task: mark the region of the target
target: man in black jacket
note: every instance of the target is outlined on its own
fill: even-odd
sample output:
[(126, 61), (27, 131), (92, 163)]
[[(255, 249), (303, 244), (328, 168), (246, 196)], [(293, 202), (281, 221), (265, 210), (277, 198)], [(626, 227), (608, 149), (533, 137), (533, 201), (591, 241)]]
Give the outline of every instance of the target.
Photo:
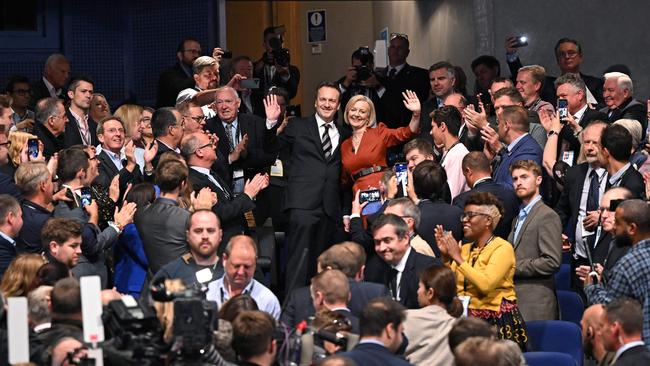
[(87, 77), (81, 76), (73, 79), (68, 87), (68, 96), (70, 99), (70, 106), (66, 110), (69, 123), (66, 125), (64, 135), (65, 146), (70, 147), (76, 145), (88, 145), (97, 146), (99, 143), (96, 136), (97, 124), (89, 115), (90, 104), (94, 91), (94, 84), (92, 80)]
[(641, 305), (635, 300), (627, 298), (620, 298), (611, 302), (605, 306), (605, 312), (603, 318), (603, 327), (602, 332), (604, 348), (611, 352), (616, 352), (611, 365), (623, 366), (634, 365), (645, 365), (650, 364), (650, 353), (642, 338), (642, 334), (644, 319)]
[(393, 298), (408, 308), (414, 309), (419, 308), (417, 291), (419, 282), (419, 274), (425, 269), (434, 265), (443, 265), (439, 259), (423, 255), (418, 253), (410, 247), (410, 241), (407, 224), (398, 216), (391, 214), (386, 214), (379, 217), (373, 224), (373, 234), (377, 256), (371, 259), (368, 263), (365, 270), (365, 278), (369, 281), (384, 284), (388, 287)]
[(600, 157), (602, 166), (606, 168), (608, 175), (607, 188), (614, 187), (624, 187), (630, 190), (635, 198), (639, 198), (643, 199), (645, 196), (645, 184), (642, 175), (631, 165), (629, 161), (632, 149), (632, 137), (626, 128), (620, 125), (610, 125), (602, 131), (601, 139), (602, 153)]
[(37, 103), (36, 110), (36, 121), (33, 134), (44, 144), (43, 154), (46, 158), (50, 158), (55, 153), (61, 150), (65, 147), (64, 134), (65, 129), (68, 122), (68, 116), (62, 101), (57, 98), (45, 98)]
[(70, 62), (64, 55), (57, 53), (48, 56), (44, 66), (42, 78), (31, 85), (31, 89), (32, 93), (29, 105), (32, 109), (40, 99), (49, 97), (63, 99), (65, 98), (65, 92), (63, 89), (67, 82), (70, 75)]
[(202, 54), (201, 46), (196, 39), (187, 37), (178, 44), (176, 55), (178, 62), (172, 67), (162, 72), (159, 78), (157, 90), (156, 105), (156, 109), (163, 107), (168, 107), (176, 105), (176, 99), (180, 91), (194, 86), (194, 82), (192, 70), (192, 63)]
[(606, 114), (609, 121), (614, 122), (620, 119), (633, 119), (638, 121), (642, 127), (642, 140), (645, 139), (647, 124), (647, 109), (646, 104), (633, 98), (633, 83), (631, 79), (628, 75), (618, 72), (612, 72), (605, 75), (604, 96), (604, 101), (607, 106), (600, 111)]

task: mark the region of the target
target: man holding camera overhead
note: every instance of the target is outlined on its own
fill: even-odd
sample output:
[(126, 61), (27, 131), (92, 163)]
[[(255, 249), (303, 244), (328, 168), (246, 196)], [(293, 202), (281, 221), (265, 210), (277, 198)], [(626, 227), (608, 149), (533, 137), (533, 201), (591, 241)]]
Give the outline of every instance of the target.
[(372, 100), (375, 106), (378, 106), (380, 98), (378, 91), (381, 86), (378, 81), (377, 76), (374, 72), (374, 56), (367, 46), (361, 46), (351, 54), (351, 66), (348, 68), (345, 76), (338, 80), (338, 85), (341, 92), (341, 105), (346, 106), (351, 97), (358, 95), (364, 95)]
[(269, 27), (264, 30), (264, 40), (263, 45), (265, 51), (261, 58), (255, 62), (254, 69), (254, 77), (260, 79), (260, 90), (263, 95), (273, 86), (281, 87), (287, 90), (289, 94), (289, 99), (295, 98), (300, 78), (300, 73), (297, 67), (290, 64), (290, 55), (289, 50), (283, 47), (283, 35), (285, 31), (284, 25), (275, 27)]

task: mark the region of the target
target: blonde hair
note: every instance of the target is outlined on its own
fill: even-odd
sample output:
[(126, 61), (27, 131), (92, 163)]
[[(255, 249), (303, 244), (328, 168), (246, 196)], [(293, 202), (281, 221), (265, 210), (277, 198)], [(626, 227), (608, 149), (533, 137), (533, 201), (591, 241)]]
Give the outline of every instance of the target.
[(133, 131), (137, 129), (137, 125), (139, 121), (142, 117), (143, 108), (141, 106), (130, 104), (126, 104), (121, 106), (114, 112), (114, 116), (120, 118), (123, 123), (125, 129), (126, 137), (131, 138)]
[(374, 104), (371, 99), (363, 95), (356, 95), (351, 98), (348, 102), (345, 108), (344, 119), (345, 123), (349, 125), (350, 123), (348, 119), (348, 114), (350, 110), (355, 103), (359, 101), (363, 101), (367, 103), (369, 107), (369, 121), (366, 127), (375, 127), (377, 123), (376, 118), (376, 113), (375, 109)]
[(16, 257), (11, 263), (3, 275), (0, 285), (0, 290), (4, 295), (6, 297), (27, 296), (28, 290), (38, 271), (45, 262), (43, 258), (40, 254), (22, 254)]
[(8, 133), (8, 139), (11, 143), (11, 146), (9, 150), (9, 156), (11, 161), (15, 166), (19, 166), (21, 163), (21, 159), (20, 155), (21, 151), (29, 139), (37, 139), (37, 136), (31, 134), (26, 132), (16, 131)]
[[(164, 330), (163, 338), (166, 343), (171, 343), (173, 335), (174, 307), (174, 302), (154, 302), (154, 307), (156, 311), (158, 319), (160, 322)], [(186, 289), (186, 287), (180, 279), (168, 279), (164, 281), (166, 290), (169, 292), (178, 292)]]

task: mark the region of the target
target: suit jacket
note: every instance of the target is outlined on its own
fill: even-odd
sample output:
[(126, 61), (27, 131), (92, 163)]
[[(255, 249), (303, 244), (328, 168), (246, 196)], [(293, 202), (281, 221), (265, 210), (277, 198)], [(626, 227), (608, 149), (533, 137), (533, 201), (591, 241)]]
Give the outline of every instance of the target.
[(250, 96), (250, 100), (252, 109), (248, 108), (243, 99), (242, 92), (238, 90), (238, 95), (242, 101), (240, 105), (239, 112), (241, 114), (250, 114), (258, 116), (265, 119), (265, 110), (263, 102), (263, 95), (257, 90), (251, 90)]
[(115, 267), (114, 280), (115, 287), (117, 288), (118, 292), (132, 295), (137, 298), (143, 289), (149, 265), (140, 236), (134, 223), (125, 226), (114, 248)]
[[(559, 140), (557, 146), (557, 161), (562, 158), (560, 155), (563, 141), (568, 144), (568, 149), (565, 151), (573, 151), (574, 153), (572, 166), (577, 164), (578, 158), (580, 154), (581, 143), (575, 135), (572, 128), (565, 124), (559, 132)], [(597, 120), (608, 121), (607, 115), (605, 113), (589, 108), (587, 108), (578, 122), (583, 129), (591, 122)]]
[[(616, 186), (624, 187), (631, 191), (634, 197), (633, 198), (645, 199), (645, 183), (642, 175), (632, 166), (630, 166), (623, 175), (620, 180)], [(607, 190), (612, 186), (608, 179), (607, 184)]]
[[(191, 88), (195, 86), (195, 82), (192, 76), (187, 74), (179, 62), (178, 62), (172, 67), (165, 70), (160, 74), (158, 82), (156, 98), (156, 108), (175, 106), (178, 93), (187, 88)], [(190, 75), (192, 72), (190, 69)]]
[[(260, 85), (259, 89), (263, 95), (273, 86), (281, 87), (288, 91), (290, 100), (296, 96), (300, 78), (300, 71), (295, 65), (289, 65), (289, 79), (285, 82), (280, 75), (276, 72), (270, 81), (266, 74), (266, 67), (262, 68), (261, 71), (254, 71), (254, 77), (259, 78), (260, 80)], [(262, 61), (266, 56), (262, 55)]]
[(278, 124), (266, 134), (268, 150), (275, 153), (287, 146), (291, 146), (291, 165), (293, 169), (289, 172), (288, 183), (283, 203), (284, 209), (299, 209), (312, 210), (322, 207), (326, 214), (338, 222), (341, 216), (340, 193), (339, 194), (341, 167), (340, 147), (345, 138), (340, 129), (339, 143), (328, 159), (325, 157), (316, 119), (313, 115), (306, 118), (293, 118), (288, 124), (283, 133), (276, 137), (275, 133)]
[(619, 119), (633, 119), (639, 121), (642, 127), (642, 134), (644, 139), (647, 126), (647, 107), (645, 103), (637, 100), (630, 97), (617, 108), (612, 110), (606, 107), (600, 110), (602, 112), (607, 115), (610, 122), (614, 122)]
[(147, 258), (149, 263), (149, 267), (152, 273), (157, 273), (161, 267), (184, 254), (188, 251), (186, 240), (186, 228), (190, 213), (186, 210), (179, 207), (170, 200), (166, 199), (158, 198), (151, 204), (143, 208), (139, 208), (136, 212), (134, 219), (137, 230), (140, 235)]
[(562, 255), (562, 230), (560, 217), (540, 199), (532, 208), (522, 225), (515, 242), (514, 235), (517, 219), (513, 220), (513, 228), (507, 240), (514, 245), (516, 261), (514, 279), (518, 305), (526, 321), (539, 320), (554, 320), (557, 316), (557, 309), (553, 274), (559, 269)]
[(250, 179), (256, 174), (264, 171), (275, 162), (276, 154), (264, 152), (265, 135), (267, 131), (264, 119), (252, 114), (239, 113), (237, 119), (240, 140), (244, 135), (248, 135), (248, 141), (246, 152), (236, 161), (231, 164), (228, 163), (228, 156), (231, 150), (229, 144), (223, 124), (217, 116), (207, 121), (205, 128), (206, 130), (217, 135), (219, 139), (217, 150), (218, 157), (213, 167), (222, 178), (232, 187), (232, 179), (233, 171), (243, 169), (245, 179)]
[(10, 243), (8, 240), (3, 237), (0, 237), (0, 281), (4, 273), (10, 264), (17, 255), (17, 252), (14, 244)]
[[(399, 284), (400, 290), (400, 303), (411, 309), (416, 309), (420, 307), (417, 298), (417, 291), (419, 283), (419, 276), (421, 272), (431, 266), (438, 266), (443, 264), (439, 259), (423, 255), (411, 249)], [(382, 284), (388, 287), (391, 281), (391, 266), (385, 262), (378, 256), (368, 260), (365, 270), (364, 278), (369, 281)]]
[(221, 221), (221, 228), (223, 232), (221, 243), (227, 243), (230, 238), (236, 235), (243, 233), (246, 226), (244, 213), (255, 208), (255, 203), (245, 194), (240, 194), (235, 197), (233, 193), (225, 182), (217, 175), (213, 173), (213, 176), (224, 189), (219, 188), (209, 180), (208, 176), (190, 168), (188, 177), (193, 190), (198, 193), (202, 188), (207, 187), (217, 194), (218, 202), (212, 209)]
[(64, 132), (58, 136), (54, 136), (44, 125), (39, 122), (37, 122), (34, 127), (33, 133), (44, 144), (43, 155), (47, 158), (51, 157), (55, 153), (65, 148)]
[(463, 210), (455, 206), (446, 203), (442, 201), (421, 200), (418, 204), (421, 214), (420, 225), (416, 228), (416, 232), (431, 246), (437, 258), (441, 256), (434, 234), (435, 225), (442, 225), (444, 229), (452, 232), (454, 238), (459, 240), (463, 237), (462, 225), (460, 219)]
[(539, 166), (543, 166), (542, 161), (543, 152), (539, 144), (532, 138), (530, 134), (527, 134), (516, 144), (510, 152), (506, 152), (501, 156), (501, 160), (498, 166), (493, 173), (493, 178), (497, 183), (512, 187), (512, 178), (509, 169), (510, 165), (515, 162), (521, 160), (534, 160)]
[[(64, 135), (64, 144), (66, 148), (76, 145), (80, 145), (84, 144), (82, 139), (80, 133), (76, 118), (72, 114), (69, 108), (66, 108), (66, 114), (69, 121), (66, 125)], [(97, 128), (97, 123), (90, 117), (88, 117), (88, 128), (90, 132), (91, 140), (91, 145), (95, 146), (99, 145), (99, 141), (96, 134)]]
[(512, 225), (512, 221), (517, 215), (520, 202), (513, 189), (497, 183), (491, 178), (475, 183), (471, 190), (462, 193), (454, 198), (452, 204), (462, 209), (463, 209), (468, 196), (473, 193), (478, 192), (486, 192), (494, 194), (501, 202), (504, 207), (504, 214), (494, 231), (495, 235), (503, 238), (508, 236), (511, 230)]
[(356, 345), (352, 351), (341, 353), (340, 356), (346, 357), (351, 359), (358, 365), (389, 366), (408, 366), (412, 364), (402, 359), (391, 353), (389, 349), (381, 345), (373, 343), (361, 343)]
[[(31, 95), (29, 105), (29, 109), (34, 110), (37, 103), (40, 99), (52, 97), (51, 96), (48, 89), (41, 77), (40, 76), (38, 80), (30, 85)], [(65, 93), (63, 89), (59, 98), (63, 100)]]
[[(285, 305), (280, 319), (282, 323), (292, 328), (303, 320), (307, 320), (311, 316), (315, 315), (315, 311), (311, 297), (309, 285), (295, 289), (290, 293)], [(352, 279), (348, 279), (350, 287), (350, 291), (351, 297), (348, 306), (352, 315), (356, 317), (360, 316), (362, 310), (369, 301), (376, 298), (390, 296), (388, 288), (382, 284), (367, 282), (362, 281), (358, 282)]]
[(23, 199), (23, 195), (20, 189), (15, 185), (13, 176), (0, 172), (0, 194), (8, 194), (16, 198), (19, 202)]
[(650, 352), (645, 345), (640, 345), (631, 348), (623, 352), (616, 361), (611, 365), (620, 366), (635, 366), (646, 365), (650, 364)]
[(152, 160), (152, 164), (154, 168), (154, 170), (157, 166), (160, 159), (160, 157), (163, 153), (169, 151), (173, 151), (167, 145), (163, 143), (159, 140), (155, 140), (157, 141), (158, 149), (156, 153), (156, 154)]
[(380, 99), (381, 103), (374, 105), (377, 109), (377, 120), (382, 121), (390, 128), (394, 128), (407, 126), (411, 118), (411, 112), (404, 106), (402, 93), (408, 89), (414, 91), (417, 95), (420, 101), (425, 101), (429, 98), (430, 88), (428, 74), (427, 70), (406, 64), (401, 71), (395, 75), (392, 79), (388, 77), (388, 68), (379, 71), (378, 75), (381, 83), (386, 89)]
[(589, 167), (588, 163), (584, 163), (571, 167), (566, 171), (564, 187), (559, 200), (555, 208), (556, 213), (560, 216), (562, 226), (571, 242), (575, 242), (575, 228), (577, 224), (583, 185), (585, 181), (587, 172)]
[(137, 164), (136, 165), (132, 172), (130, 172), (124, 167), (118, 170), (106, 151), (102, 150), (97, 156), (100, 163), (99, 166), (99, 174), (94, 182), (108, 188), (110, 185), (113, 178), (117, 175), (119, 175), (119, 180), (120, 192), (125, 192), (128, 184), (130, 183), (133, 185), (143, 182), (144, 178)]

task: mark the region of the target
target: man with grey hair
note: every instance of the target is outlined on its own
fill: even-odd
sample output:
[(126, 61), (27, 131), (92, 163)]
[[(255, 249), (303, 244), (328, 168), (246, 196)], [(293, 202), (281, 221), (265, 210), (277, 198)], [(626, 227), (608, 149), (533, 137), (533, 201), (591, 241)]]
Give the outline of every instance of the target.
[(281, 309), (277, 297), (264, 285), (253, 278), (256, 268), (257, 252), (257, 248), (255, 243), (251, 237), (244, 235), (239, 235), (230, 239), (225, 249), (222, 260), (225, 271), (224, 275), (219, 279), (208, 284), (208, 291), (206, 295), (207, 300), (216, 301), (220, 308), (229, 299), (239, 294), (246, 294), (252, 297), (257, 303), (259, 310), (264, 311), (272, 315), (276, 320), (279, 319)]
[(41, 80), (37, 81), (31, 85), (31, 89), (32, 93), (29, 106), (33, 108), (40, 99), (49, 97), (56, 98), (64, 98), (63, 89), (70, 75), (70, 62), (64, 55), (57, 53), (51, 55), (46, 59)]
[(275, 162), (276, 155), (265, 152), (264, 147), (264, 139), (266, 132), (264, 120), (257, 116), (239, 112), (241, 101), (235, 89), (227, 86), (216, 89), (215, 102), (217, 117), (207, 122), (206, 129), (211, 133), (216, 134), (221, 142), (217, 151), (218, 157), (215, 168), (217, 172), (236, 193), (242, 193), (245, 181), (262, 172)]
[(415, 232), (415, 228), (419, 227), (421, 215), (419, 207), (407, 197), (402, 197), (388, 201), (387, 205), (383, 213), (386, 214), (393, 214), (402, 218), (407, 225), (410, 238), (410, 246), (417, 252), (424, 255), (435, 257), (435, 255), (430, 245)]
[(267, 187), (269, 183), (269, 179), (267, 175), (258, 174), (245, 184), (242, 194), (235, 195), (229, 186), (212, 168), (217, 157), (217, 148), (218, 139), (214, 139), (209, 135), (200, 132), (191, 134), (185, 137), (181, 146), (181, 153), (190, 169), (188, 178), (193, 190), (197, 192), (206, 187), (217, 194), (217, 203), (211, 208), (219, 217), (223, 234), (222, 242), (226, 242), (235, 235), (243, 233), (246, 226), (244, 214), (256, 207), (253, 200), (261, 190)]
[(613, 122), (620, 119), (633, 119), (638, 121), (642, 126), (644, 139), (646, 134), (647, 122), (647, 109), (646, 104), (639, 101), (633, 98), (634, 89), (632, 80), (628, 75), (618, 72), (611, 72), (604, 75), (605, 80), (603, 96), (606, 107), (602, 108), (600, 111), (606, 114), (609, 121)]
[[(219, 85), (220, 78), (219, 75), (219, 63), (215, 58), (208, 56), (202, 56), (193, 61), (192, 68), (193, 74), (192, 76), (195, 83), (194, 87), (184, 89), (179, 92), (176, 101), (176, 105), (188, 100), (195, 99), (196, 104), (199, 104), (195, 97), (199, 92), (216, 89)], [(212, 118), (217, 114), (210, 106), (201, 104), (202, 106), (203, 113), (206, 119)], [(212, 101), (208, 101), (207, 105)]]
[(50, 304), (50, 297), (52, 289), (52, 286), (40, 286), (28, 293), (27, 297), (28, 299), (28, 313), (30, 325), (36, 334), (50, 328), (51, 324), (51, 316), (49, 302)]
[(36, 121), (33, 132), (44, 145), (43, 154), (47, 159), (65, 147), (64, 134), (65, 129), (68, 119), (63, 102), (57, 98), (48, 97), (40, 100), (36, 105)]

